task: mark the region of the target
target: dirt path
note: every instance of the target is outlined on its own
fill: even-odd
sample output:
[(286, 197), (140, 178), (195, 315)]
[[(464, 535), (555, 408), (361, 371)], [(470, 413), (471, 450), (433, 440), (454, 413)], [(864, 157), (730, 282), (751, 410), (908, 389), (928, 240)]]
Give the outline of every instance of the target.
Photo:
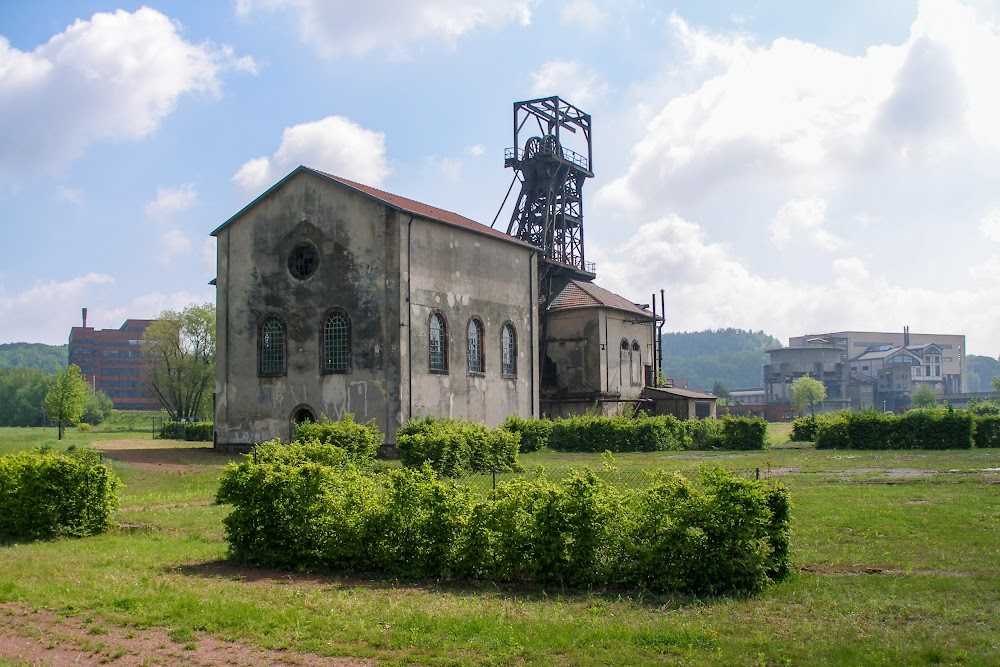
[(125, 628), (90, 622), (79, 617), (63, 618), (49, 611), (33, 611), (19, 604), (0, 604), (0, 655), (32, 665), (58, 667), (69, 665), (91, 667), (99, 665), (112, 665), (121, 667), (166, 666), (202, 667), (227, 666), (269, 667), (273, 665), (307, 667), (372, 667), (376, 662), (356, 658), (319, 656), (312, 654), (262, 649), (245, 643), (224, 641), (199, 633), (172, 637), (165, 630)]

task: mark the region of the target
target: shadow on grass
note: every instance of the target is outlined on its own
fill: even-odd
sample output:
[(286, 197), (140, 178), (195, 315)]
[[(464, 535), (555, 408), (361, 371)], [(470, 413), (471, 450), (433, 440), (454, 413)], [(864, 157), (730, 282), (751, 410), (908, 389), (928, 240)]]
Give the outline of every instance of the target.
[(700, 596), (678, 593), (655, 593), (638, 588), (620, 587), (582, 587), (473, 580), (443, 580), (411, 579), (375, 574), (339, 574), (315, 571), (299, 572), (248, 565), (229, 560), (217, 560), (192, 565), (164, 568), (165, 573), (213, 579), (227, 579), (237, 582), (252, 584), (288, 585), (309, 588), (357, 589), (375, 591), (397, 591), (402, 589), (460, 596), (483, 596), (539, 602), (556, 599), (565, 601), (575, 599), (581, 602), (598, 598), (607, 601), (626, 601), (663, 610), (678, 609), (691, 606), (709, 606), (734, 600), (748, 600), (753, 596), (739, 595)]
[(193, 445), (185, 447), (104, 449), (98, 448), (104, 459), (142, 466), (182, 466), (221, 467), (230, 462), (240, 460), (241, 455), (229, 454), (217, 452), (209, 445)]

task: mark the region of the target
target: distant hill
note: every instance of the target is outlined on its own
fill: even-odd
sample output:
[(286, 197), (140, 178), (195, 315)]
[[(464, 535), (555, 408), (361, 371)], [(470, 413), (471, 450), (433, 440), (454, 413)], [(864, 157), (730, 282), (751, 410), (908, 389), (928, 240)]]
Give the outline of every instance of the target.
[(66, 368), (68, 364), (68, 345), (55, 346), (37, 343), (6, 343), (0, 345), (0, 367), (24, 367), (37, 369), (47, 373), (53, 373), (55, 366)]
[(968, 391), (973, 392), (981, 392), (992, 391), (992, 387), (991, 382), (993, 378), (1000, 376), (1000, 360), (992, 357), (975, 355), (968, 355), (966, 359), (968, 367)]
[(665, 375), (669, 378), (686, 378), (690, 389), (711, 390), (716, 380), (730, 390), (762, 387), (762, 367), (767, 361), (765, 350), (783, 347), (779, 340), (761, 331), (747, 331), (740, 329), (727, 328), (697, 332), (672, 332), (663, 334), (663, 363)]

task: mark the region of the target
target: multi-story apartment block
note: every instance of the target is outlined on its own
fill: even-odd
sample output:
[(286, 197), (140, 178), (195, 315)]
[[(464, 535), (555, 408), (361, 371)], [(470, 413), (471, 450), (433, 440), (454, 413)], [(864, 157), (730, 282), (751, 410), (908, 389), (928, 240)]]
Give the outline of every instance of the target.
[(99, 330), (87, 326), (87, 309), (83, 308), (83, 326), (72, 327), (69, 337), (69, 363), (79, 367), (88, 383), (97, 391), (104, 391), (112, 401), (116, 409), (129, 410), (157, 410), (160, 406), (159, 401), (148, 382), (146, 361), (142, 355), (141, 342), (145, 330), (155, 320), (127, 319), (120, 328)]

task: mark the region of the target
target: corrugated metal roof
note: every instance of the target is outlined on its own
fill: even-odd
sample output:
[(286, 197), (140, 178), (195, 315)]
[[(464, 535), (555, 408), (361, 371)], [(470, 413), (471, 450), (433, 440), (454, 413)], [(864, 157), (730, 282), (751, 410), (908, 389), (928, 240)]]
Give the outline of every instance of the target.
[(577, 308), (584, 308), (607, 307), (627, 312), (646, 319), (653, 320), (653, 314), (636, 306), (632, 301), (589, 282), (569, 279), (558, 290), (548, 307), (548, 311), (552, 312)]
[(702, 400), (715, 400), (719, 399), (715, 395), (697, 391), (673, 388), (646, 387), (642, 389), (644, 395), (651, 395), (655, 396), (656, 394)]
[(485, 235), (528, 248), (536, 249), (532, 245), (502, 232), (455, 213), (381, 190), (334, 175), (304, 166), (299, 166), (211, 233), (213, 236), (240, 217), (257, 203), (298, 173), (306, 172), (337, 183), (401, 211), (447, 224), (461, 227), (473, 232)]

